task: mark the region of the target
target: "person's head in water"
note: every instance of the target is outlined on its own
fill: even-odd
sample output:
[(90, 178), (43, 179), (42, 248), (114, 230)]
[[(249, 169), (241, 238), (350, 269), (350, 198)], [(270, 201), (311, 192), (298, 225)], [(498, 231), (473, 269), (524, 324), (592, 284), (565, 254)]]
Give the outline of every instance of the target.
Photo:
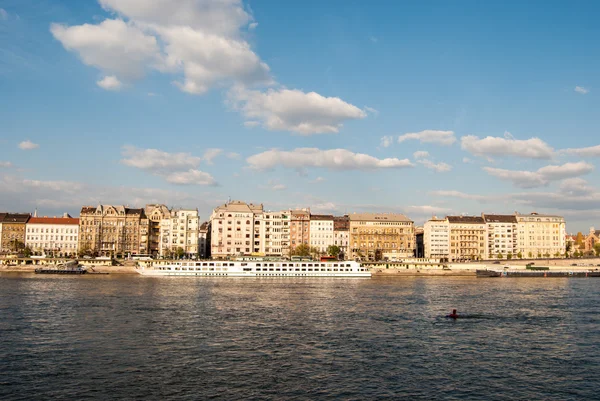
[(457, 315), (457, 311), (458, 310), (454, 309), (453, 308), (452, 315)]

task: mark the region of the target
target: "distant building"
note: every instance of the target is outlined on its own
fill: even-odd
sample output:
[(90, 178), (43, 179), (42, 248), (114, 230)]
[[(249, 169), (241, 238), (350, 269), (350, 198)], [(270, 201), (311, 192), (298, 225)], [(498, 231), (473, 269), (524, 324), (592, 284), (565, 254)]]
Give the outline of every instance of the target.
[(25, 244), (31, 250), (34, 255), (50, 255), (62, 257), (74, 256), (78, 254), (79, 230), (79, 218), (73, 218), (66, 213), (61, 217), (31, 217), (26, 225), (26, 235)]
[(486, 258), (493, 259), (500, 257), (504, 259), (513, 258), (517, 258), (518, 252), (518, 223), (515, 215), (502, 215), (482, 214), (487, 226), (488, 244), (488, 248)]
[(595, 254), (595, 251), (594, 246), (598, 243), (600, 243), (600, 230), (595, 230), (595, 228), (591, 227), (588, 234), (585, 238), (584, 243), (584, 252), (588, 254), (593, 253)]
[(263, 211), (263, 213), (254, 213), (254, 232), (253, 245), (254, 253), (260, 255), (265, 256), (286, 257), (290, 255), (290, 211)]
[(548, 215), (533, 213), (527, 215), (515, 213), (518, 224), (518, 251), (522, 254), (523, 258), (539, 258), (564, 257), (566, 246), (566, 233), (564, 216)]
[(415, 227), (415, 257), (419, 258), (423, 258), (424, 256), (424, 228), (422, 227)]
[(255, 232), (255, 216), (263, 213), (263, 205), (248, 204), (241, 201), (231, 201), (226, 204), (219, 206), (213, 210), (211, 217), (211, 256), (214, 258), (223, 258), (242, 255), (249, 255), (255, 252), (260, 252), (261, 245), (260, 228)]
[(469, 261), (482, 260), (486, 258), (487, 250), (487, 227), (484, 219), (479, 216), (446, 216), (449, 223), (450, 239), (450, 261)]
[(197, 209), (178, 209), (170, 211), (170, 215), (160, 221), (160, 226), (159, 243), (160, 241), (159, 253), (161, 257), (167, 256), (172, 257), (181, 249), (185, 257), (189, 258), (198, 256), (199, 226), (199, 217)]
[(83, 206), (80, 213), (79, 242), (79, 254), (91, 253), (99, 256), (114, 257), (126, 257), (130, 255), (149, 254), (149, 221), (145, 214), (144, 209), (132, 208), (120, 205), (99, 205), (95, 207), (91, 206)]
[(290, 249), (293, 250), (297, 246), (301, 244), (309, 245), (310, 241), (310, 209), (302, 209), (298, 210), (290, 210)]
[(341, 258), (346, 259), (349, 255), (350, 233), (350, 222), (349, 217), (345, 215), (346, 216), (334, 217), (334, 233), (333, 231), (334, 238), (333, 245), (338, 246), (341, 252), (340, 255)]
[(310, 246), (316, 248), (321, 254), (325, 254), (329, 246), (334, 244), (334, 219), (333, 215), (324, 215), (310, 214), (310, 232), (309, 236), (310, 240)]
[(167, 206), (163, 204), (147, 204), (144, 209), (144, 213), (149, 221), (148, 224), (148, 250), (150, 255), (156, 256), (160, 253), (161, 245), (160, 239), (161, 231), (161, 222), (166, 219), (170, 219), (171, 212)]
[(442, 259), (449, 260), (450, 256), (450, 226), (448, 220), (445, 218), (441, 219), (434, 217), (426, 222), (425, 223), (423, 229), (423, 237), (424, 257), (431, 259)]
[(414, 223), (403, 214), (385, 213), (354, 213), (349, 215), (350, 225), (350, 259), (360, 258), (364, 260), (381, 260), (384, 254), (388, 254), (394, 258), (400, 258), (413, 257), (415, 248)]
[(5, 253), (17, 252), (24, 249), (26, 237), (26, 224), (31, 216), (30, 214), (8, 213), (2, 213), (0, 216), (2, 219), (0, 222), (0, 252)]
[(198, 242), (198, 253), (200, 259), (208, 259), (212, 256), (210, 255), (211, 247), (211, 230), (210, 221), (204, 222), (200, 225), (198, 236), (199, 237)]

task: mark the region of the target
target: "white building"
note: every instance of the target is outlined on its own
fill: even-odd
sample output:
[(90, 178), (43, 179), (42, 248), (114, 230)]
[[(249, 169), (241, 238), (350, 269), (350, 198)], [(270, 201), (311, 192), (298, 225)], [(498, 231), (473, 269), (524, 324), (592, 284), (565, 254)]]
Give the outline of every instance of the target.
[(517, 222), (515, 215), (500, 215), (482, 214), (487, 225), (488, 245), (487, 259), (495, 259), (499, 257), (503, 259), (516, 258), (518, 253)]
[(256, 233), (254, 224), (255, 220), (255, 216), (263, 213), (263, 205), (254, 205), (239, 201), (231, 201), (226, 204), (220, 206), (214, 209), (210, 219), (211, 223), (211, 256), (214, 258), (223, 258), (232, 256), (249, 255), (255, 252), (260, 252), (261, 247), (260, 228)]
[(338, 246), (341, 252), (340, 257), (347, 259), (349, 256), (350, 232), (349, 229), (350, 225), (350, 221), (348, 216), (342, 216), (338, 217), (334, 217), (334, 238), (333, 245)]
[(254, 253), (266, 256), (276, 256), (285, 257), (290, 255), (290, 211), (273, 212), (269, 211), (264, 211), (255, 215), (254, 226)]
[(197, 209), (181, 209), (177, 210), (172, 210), (169, 218), (163, 219), (160, 223), (160, 240), (159, 238), (160, 248), (159, 253), (161, 257), (167, 256), (177, 252), (179, 248), (183, 249), (186, 257), (190, 257), (198, 255), (199, 226), (199, 218)]
[(326, 253), (329, 246), (334, 244), (334, 217), (331, 215), (319, 215), (311, 214), (310, 219), (309, 242), (310, 246), (318, 249), (322, 253)]
[(70, 217), (67, 213), (62, 217), (34, 217), (30, 218), (26, 225), (25, 245), (30, 248), (34, 255), (52, 255), (60, 257), (75, 255), (78, 253), (79, 225), (79, 219)]
[(518, 240), (517, 247), (519, 252), (523, 258), (539, 258), (564, 257), (566, 245), (566, 238), (565, 219), (561, 216), (533, 213), (526, 215), (516, 213), (515, 215), (518, 225)]
[(450, 256), (450, 230), (449, 221), (446, 219), (439, 219), (435, 217), (425, 222), (423, 229), (423, 238), (424, 254), (425, 258), (438, 259), (448, 259)]

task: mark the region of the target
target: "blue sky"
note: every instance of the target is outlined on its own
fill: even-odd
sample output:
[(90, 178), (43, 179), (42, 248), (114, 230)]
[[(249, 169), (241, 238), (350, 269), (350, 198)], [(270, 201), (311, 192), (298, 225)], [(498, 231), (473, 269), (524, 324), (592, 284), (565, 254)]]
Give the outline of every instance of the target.
[(0, 0), (0, 210), (39, 211), (43, 214), (77, 213), (83, 204), (120, 203), (136, 206), (159, 201), (175, 207), (197, 207), (206, 219), (212, 208), (230, 198), (264, 203), (267, 208), (311, 207), (314, 212), (401, 211), (421, 224), (430, 215), (528, 212), (559, 213), (567, 218), (569, 231), (586, 231), (590, 225), (600, 226), (599, 134), (600, 6), (597, 2), (409, 2), (183, 0), (178, 2), (127, 0)]

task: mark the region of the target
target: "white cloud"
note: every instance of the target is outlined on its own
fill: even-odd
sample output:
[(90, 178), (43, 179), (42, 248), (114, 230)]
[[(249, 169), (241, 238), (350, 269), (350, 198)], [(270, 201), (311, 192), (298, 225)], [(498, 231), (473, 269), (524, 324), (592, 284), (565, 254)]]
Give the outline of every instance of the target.
[(18, 147), (23, 150), (31, 150), (39, 148), (39, 144), (34, 143), (29, 140), (26, 140), (19, 143)]
[(364, 110), (367, 112), (376, 116), (380, 115), (379, 114), (379, 111), (376, 109), (365, 105)]
[(9, 168), (13, 166), (14, 165), (10, 162), (6, 161), (0, 161), (0, 168)]
[(253, 128), (261, 125), (259, 121), (246, 121), (242, 124), (246, 127), (249, 128)]
[(456, 138), (453, 131), (426, 130), (415, 133), (408, 133), (398, 136), (398, 142), (401, 143), (408, 140), (417, 140), (421, 143), (432, 143), (446, 146), (451, 145), (456, 142)]
[(107, 19), (97, 25), (86, 24), (69, 27), (59, 24), (52, 24), (50, 30), (54, 37), (61, 42), (65, 49), (76, 52), (84, 64), (95, 67), (108, 74), (117, 76), (126, 79), (134, 79), (142, 77), (148, 64), (158, 63), (160, 59), (160, 51), (156, 37), (146, 34), (133, 24), (118, 20)]
[(193, 156), (189, 153), (182, 152), (180, 153), (170, 153), (154, 149), (142, 149), (132, 146), (124, 146), (122, 152), (123, 158), (120, 162), (128, 166), (154, 172), (158, 172), (183, 170), (197, 167), (200, 163), (201, 159), (200, 157)]
[(435, 163), (433, 161), (426, 159), (419, 159), (421, 160), (417, 160), (417, 162), (425, 166), (426, 168), (434, 170), (437, 172), (447, 172), (451, 170), (452, 168), (453, 167), (448, 164), (443, 162)]
[(241, 155), (239, 153), (233, 152), (228, 152), (226, 155), (227, 158), (231, 159), (236, 160), (241, 158)]
[(560, 192), (566, 195), (575, 196), (589, 195), (595, 192), (594, 188), (590, 187), (587, 181), (581, 178), (570, 178), (562, 181), (559, 187)]
[(511, 156), (538, 159), (549, 159), (553, 157), (554, 153), (554, 149), (539, 138), (532, 138), (525, 140), (518, 140), (513, 138), (507, 133), (506, 137), (493, 137), (489, 136), (482, 139), (476, 136), (463, 136), (461, 139), (461, 145), (462, 149), (474, 155), (483, 157), (496, 156)]
[(472, 159), (465, 157), (462, 160), (462, 162), (466, 164), (471, 164), (475, 162)]
[(229, 100), (231, 105), (242, 112), (246, 118), (252, 121), (260, 121), (263, 126), (270, 130), (292, 131), (304, 135), (327, 133), (337, 133), (342, 126), (343, 121), (366, 118), (366, 112), (336, 97), (326, 97), (314, 92), (305, 93), (299, 90), (291, 90), (283, 88), (277, 89), (270, 89), (264, 92), (237, 87), (229, 91)]
[(319, 176), (320, 177), (316, 177), (314, 180), (308, 181), (311, 183), (320, 183), (325, 181), (327, 180), (323, 177)]
[(195, 169), (191, 169), (187, 171), (182, 171), (170, 173), (165, 176), (166, 181), (173, 184), (180, 185), (211, 185), (213, 186), (217, 185), (216, 180), (208, 173), (204, 172)]
[(380, 140), (380, 145), (381, 147), (386, 148), (390, 146), (393, 142), (393, 137), (391, 136), (383, 136)]
[(429, 205), (421, 205), (417, 206), (408, 206), (404, 208), (404, 211), (409, 214), (426, 215), (436, 215), (445, 214), (451, 212), (451, 209), (447, 208)]
[(249, 29), (252, 30), (256, 29), (258, 25), (258, 23), (256, 22), (252, 22), (254, 23), (250, 23), (248, 26)]
[(220, 155), (223, 151), (222, 149), (214, 148), (208, 148), (204, 153), (202, 157), (202, 161), (203, 160), (208, 164), (213, 164), (213, 159)]
[(466, 200), (473, 200), (482, 202), (486, 202), (498, 199), (499, 197), (495, 195), (491, 195), (485, 196), (486, 195), (467, 194), (459, 191), (453, 190), (436, 190), (429, 193), (434, 196), (438, 196), (444, 198), (453, 197)]
[(586, 88), (581, 86), (576, 86), (574, 89), (575, 92), (585, 95), (585, 94), (589, 93), (589, 89)]
[(420, 159), (429, 158), (430, 156), (429, 152), (425, 151), (417, 151), (413, 153), (413, 157), (416, 159)]
[(0, 9), (0, 20), (7, 20), (8, 18), (8, 13), (5, 9), (1, 8)]
[(285, 185), (276, 180), (269, 180), (266, 186), (260, 186), (259, 188), (272, 190), (273, 191), (280, 191), (288, 189)]
[(123, 86), (116, 76), (107, 76), (102, 79), (103, 80), (97, 81), (97, 85), (103, 89), (113, 91), (119, 91), (122, 87)]
[(583, 148), (571, 148), (561, 151), (561, 153), (564, 153), (577, 155), (581, 157), (600, 157), (600, 144), (595, 146)]
[(568, 163), (561, 165), (551, 165), (543, 167), (535, 171), (518, 171), (495, 168), (487, 167), (483, 169), (489, 174), (502, 180), (511, 181), (516, 186), (522, 188), (533, 188), (548, 185), (551, 181), (555, 181), (563, 179), (577, 177), (592, 172), (595, 166), (585, 162), (579, 162), (575, 163)]
[(394, 158), (379, 159), (369, 155), (351, 152), (345, 149), (340, 149), (322, 150), (315, 148), (298, 148), (291, 151), (284, 151), (273, 149), (248, 157), (247, 161), (251, 168), (259, 170), (268, 170), (280, 166), (287, 168), (302, 169), (311, 167), (318, 168), (324, 168), (334, 170), (367, 170), (393, 168), (403, 168), (415, 166), (407, 159), (402, 160)]
[(26, 179), (21, 182), (24, 187), (31, 189), (37, 189), (54, 191), (59, 192), (71, 193), (75, 193), (83, 188), (82, 184), (73, 182), (65, 181), (48, 181), (32, 180)]

